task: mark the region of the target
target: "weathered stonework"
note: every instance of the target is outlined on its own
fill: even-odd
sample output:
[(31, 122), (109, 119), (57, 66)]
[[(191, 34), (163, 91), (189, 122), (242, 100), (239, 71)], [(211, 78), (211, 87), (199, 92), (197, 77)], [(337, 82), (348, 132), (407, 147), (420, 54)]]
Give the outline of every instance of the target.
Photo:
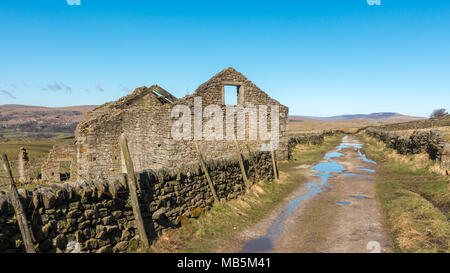
[[(226, 107), (224, 103), (224, 85), (236, 85), (238, 89), (238, 105), (243, 107), (264, 105), (268, 106), (267, 120), (270, 128), (271, 114), (270, 105), (279, 105), (280, 116), (278, 129), (280, 133), (277, 155), (278, 159), (288, 159), (288, 108), (270, 97), (240, 73), (230, 67), (220, 72), (203, 84), (199, 86), (195, 92), (180, 99), (175, 98), (159, 86), (143, 87), (137, 88), (132, 94), (122, 98), (117, 101), (105, 104), (88, 113), (76, 129), (76, 142), (72, 149), (76, 151), (74, 157), (69, 153), (74, 162), (71, 177), (87, 179), (97, 179), (120, 174), (124, 172), (124, 164), (118, 143), (119, 137), (122, 133), (127, 138), (131, 156), (137, 173), (146, 169), (173, 168), (194, 161), (198, 156), (192, 140), (176, 141), (171, 136), (172, 123), (177, 119), (171, 117), (171, 110), (178, 105), (186, 105), (191, 111), (192, 116), (191, 123), (194, 127), (194, 108), (195, 98), (201, 97), (201, 110), (212, 104), (220, 106), (225, 114)], [(205, 133), (204, 139), (198, 141), (199, 147), (206, 157), (211, 159), (234, 155), (234, 144), (232, 139), (214, 140), (204, 140), (208, 137)], [(261, 140), (249, 140), (250, 130), (249, 121), (245, 122), (245, 130), (238, 130), (237, 120), (234, 124), (234, 130), (236, 134), (244, 131), (246, 140), (238, 141), (242, 148), (249, 146), (252, 150), (260, 150)], [(53, 153), (44, 167), (42, 177), (48, 180), (58, 180), (54, 169), (57, 165), (56, 159), (52, 158), (57, 151)], [(203, 117), (203, 124), (210, 119)], [(224, 115), (224, 127), (226, 127), (226, 115)], [(194, 139), (194, 130), (191, 131), (192, 139)]]
[[(38, 252), (66, 252), (70, 242), (79, 244), (81, 252), (125, 252), (137, 242), (136, 229), (125, 176), (121, 175), (102, 180), (59, 183), (39, 187), (31, 191), (20, 189), (19, 194), (28, 220), (29, 220), (35, 246)], [(139, 201), (146, 231), (150, 240), (154, 240), (163, 230), (176, 227), (190, 218), (198, 217), (201, 212), (212, 206), (214, 200), (204, 174), (198, 164), (190, 164), (174, 169), (164, 169), (144, 171), (138, 174)], [(208, 160), (206, 164), (218, 196), (223, 201), (234, 199), (246, 192), (238, 160), (235, 158)], [(0, 252), (23, 252), (24, 248), (12, 206), (7, 193), (0, 190)], [(244, 162), (249, 179), (252, 183), (260, 181), (269, 181), (273, 179), (273, 171), (270, 152), (251, 153), (252, 161), (246, 153)]]
[(368, 128), (364, 131), (369, 135), (385, 143), (388, 148), (396, 149), (399, 154), (410, 154), (427, 153), (432, 160), (444, 160), (444, 146), (447, 145), (444, 137), (441, 131), (433, 129), (428, 132), (418, 131), (413, 132), (409, 137), (396, 134), (392, 132), (374, 128)]
[(22, 147), (19, 149), (18, 162), (19, 182), (22, 183), (28, 182), (31, 180), (29, 172), (29, 168), (30, 162), (28, 155), (28, 154), (25, 148)]
[(72, 144), (64, 144), (62, 145), (55, 145), (49, 153), (47, 160), (41, 167), (41, 179), (48, 181), (59, 181), (64, 180), (64, 173), (61, 172), (61, 164), (65, 162), (70, 165), (70, 175), (76, 177), (77, 172), (76, 147)]

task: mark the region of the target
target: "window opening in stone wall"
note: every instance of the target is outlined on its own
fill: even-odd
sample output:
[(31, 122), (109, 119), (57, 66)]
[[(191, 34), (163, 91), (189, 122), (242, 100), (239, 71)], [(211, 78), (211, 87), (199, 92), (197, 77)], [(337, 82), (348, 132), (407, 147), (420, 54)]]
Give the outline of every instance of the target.
[(238, 86), (226, 85), (224, 87), (224, 104), (227, 105), (237, 105), (238, 103), (238, 96), (239, 88)]

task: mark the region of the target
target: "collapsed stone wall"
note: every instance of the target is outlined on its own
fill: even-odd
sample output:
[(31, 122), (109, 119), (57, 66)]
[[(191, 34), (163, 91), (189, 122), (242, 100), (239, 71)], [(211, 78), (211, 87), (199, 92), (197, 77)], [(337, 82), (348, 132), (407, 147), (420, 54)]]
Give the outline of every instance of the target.
[[(185, 97), (175, 102), (175, 105), (185, 105), (189, 107), (192, 113), (191, 122), (194, 126), (194, 101), (196, 97), (202, 97), (201, 104), (203, 108), (213, 105), (219, 105), (224, 114), (223, 119), (223, 128), (224, 135), (222, 140), (218, 139), (207, 140), (210, 136), (203, 132), (203, 136), (204, 140), (200, 142), (200, 149), (213, 158), (225, 155), (232, 155), (234, 152), (234, 145), (233, 138), (226, 135), (226, 106), (223, 99), (224, 93), (224, 85), (237, 85), (239, 91), (238, 106), (246, 107), (251, 105), (256, 107), (261, 105), (268, 106), (267, 112), (267, 126), (270, 133), (271, 129), (271, 106), (275, 105), (279, 106), (280, 117), (279, 118), (279, 128), (273, 128), (280, 133), (278, 146), (276, 150), (277, 158), (281, 160), (287, 159), (288, 155), (287, 142), (288, 144), (288, 108), (277, 101), (271, 98), (253, 83), (244, 77), (241, 73), (229, 68), (222, 71), (208, 81), (203, 84), (191, 95)], [(197, 153), (192, 141), (173, 141), (172, 139), (170, 149), (170, 161), (167, 163), (172, 167), (181, 162), (192, 160), (196, 158)], [(259, 123), (253, 128), (251, 128), (248, 120), (248, 116), (237, 116), (232, 127), (235, 135), (242, 133), (244, 134), (245, 140), (238, 141), (242, 148), (246, 148), (247, 144), (252, 150), (260, 150), (261, 144), (266, 142), (259, 140), (252, 140), (249, 138), (252, 129), (257, 130)], [(169, 135), (172, 122), (169, 118), (168, 123), (169, 125), (166, 131), (169, 139), (171, 139)], [(245, 123), (245, 127), (243, 131), (239, 131), (238, 125), (240, 122)], [(206, 124), (210, 118), (202, 117), (202, 124)], [(169, 113), (172, 105), (166, 105)], [(191, 135), (192, 139), (196, 138), (192, 130)]]
[(30, 172), (29, 167), (30, 169), (30, 162), (29, 157), (27, 151), (24, 147), (20, 147), (18, 157), (18, 163), (19, 181), (20, 183), (24, 183), (30, 181), (31, 179)]
[(288, 147), (288, 157), (290, 158), (292, 157), (292, 153), (297, 144), (306, 144), (313, 145), (322, 144), (324, 141), (325, 136), (331, 136), (341, 134), (345, 134), (345, 132), (341, 130), (328, 130), (330, 131), (326, 131), (318, 133), (311, 133), (297, 134), (289, 136)]
[(427, 153), (432, 160), (436, 159), (441, 160), (444, 151), (445, 139), (442, 132), (436, 129), (433, 129), (428, 132), (420, 131), (415, 131), (409, 136), (403, 136), (389, 131), (385, 131), (377, 128), (368, 128), (364, 131), (369, 135), (385, 143), (388, 148), (394, 149), (400, 154), (410, 154)]
[[(117, 175), (123, 172), (124, 166), (119, 146), (119, 136), (123, 133), (127, 139), (131, 155), (136, 171), (166, 167), (173, 168), (196, 160), (198, 155), (192, 139), (195, 139), (194, 130), (191, 130), (191, 140), (182, 141), (174, 140), (171, 135), (172, 124), (176, 120), (171, 117), (171, 110), (175, 107), (181, 105), (187, 106), (191, 112), (191, 127), (194, 127), (194, 112), (195, 98), (201, 97), (201, 111), (211, 105), (218, 105), (224, 114), (226, 109), (224, 98), (224, 85), (235, 85), (238, 90), (238, 106), (246, 107), (251, 106), (268, 105), (267, 114), (268, 131), (271, 132), (271, 105), (279, 106), (280, 115), (279, 122), (279, 128), (273, 128), (280, 132), (279, 144), (276, 151), (278, 159), (288, 159), (288, 108), (270, 97), (244, 76), (232, 68), (223, 70), (206, 82), (198, 87), (193, 94), (168, 102), (157, 96), (152, 92), (153, 86), (149, 88), (144, 87), (136, 89), (133, 93), (115, 102), (108, 103), (93, 110), (79, 125), (76, 130), (77, 172), (79, 178), (90, 179), (97, 179), (111, 175)], [(203, 132), (202, 139), (198, 141), (201, 151), (208, 154), (209, 158), (217, 158), (234, 155), (234, 144), (233, 139), (226, 136), (227, 115), (223, 114), (223, 125), (224, 139), (208, 139), (209, 135)], [(233, 126), (235, 134), (245, 132), (245, 140), (238, 141), (242, 148), (246, 149), (247, 145), (253, 150), (260, 150), (261, 145), (264, 141), (249, 139), (251, 130), (247, 116), (244, 130), (239, 130), (238, 125), (243, 118), (236, 117)], [(202, 116), (202, 124), (206, 123), (210, 118)]]
[[(125, 176), (121, 175), (104, 180), (68, 182), (39, 187), (31, 191), (20, 189), (19, 194), (28, 220), (29, 220), (37, 252), (66, 252), (68, 245), (79, 245), (81, 252), (125, 252), (137, 244), (136, 229)], [(198, 164), (191, 164), (174, 169), (149, 170), (138, 173), (139, 200), (148, 237), (153, 241), (164, 230), (177, 227), (191, 217), (198, 217), (199, 212), (212, 206), (214, 201), (205, 176)], [(234, 158), (208, 160), (206, 164), (218, 196), (223, 201), (231, 200), (246, 192), (238, 160)], [(23, 252), (24, 248), (12, 206), (7, 193), (0, 190), (0, 252)], [(274, 178), (270, 152), (260, 152), (244, 155), (247, 174), (251, 182), (262, 181), (270, 181)], [(256, 168), (251, 163), (249, 156), (253, 158)]]
[(77, 177), (77, 155), (76, 146), (71, 143), (61, 144), (54, 145), (53, 149), (49, 153), (46, 161), (41, 167), (41, 179), (47, 181), (61, 181), (61, 165), (65, 162), (70, 165), (70, 174), (62, 174), (65, 175), (69, 175), (73, 177)]

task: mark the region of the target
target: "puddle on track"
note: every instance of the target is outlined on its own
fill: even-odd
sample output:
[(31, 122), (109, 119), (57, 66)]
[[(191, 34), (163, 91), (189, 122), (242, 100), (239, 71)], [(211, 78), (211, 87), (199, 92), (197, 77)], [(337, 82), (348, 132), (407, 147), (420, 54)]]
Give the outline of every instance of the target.
[[(331, 159), (345, 156), (345, 154), (338, 152), (345, 148), (352, 147), (357, 150), (360, 157), (364, 161), (377, 164), (375, 162), (367, 159), (365, 155), (361, 153), (362, 144), (344, 142), (348, 140), (348, 135), (342, 138), (342, 143), (336, 147), (336, 150), (326, 154), (323, 159), (328, 161), (319, 163), (309, 169), (320, 173), (313, 175), (320, 178), (320, 182), (310, 182), (306, 184), (306, 188), (310, 190), (305, 194), (293, 198), (276, 218), (272, 225), (270, 226), (265, 235), (252, 240), (246, 243), (241, 253), (253, 253), (270, 252), (274, 246), (274, 242), (282, 232), (285, 226), (285, 220), (301, 205), (302, 201), (317, 195), (333, 187), (328, 182), (328, 178), (336, 177), (330, 173), (341, 175), (360, 175), (362, 174), (342, 173), (346, 169), (343, 165), (339, 164)], [(337, 204), (349, 205), (351, 202), (340, 202)]]
[(355, 195), (351, 197), (354, 197), (352, 198), (364, 199), (368, 199), (368, 197)]
[(362, 168), (360, 168), (356, 170), (359, 170), (368, 172), (373, 173), (375, 172), (375, 170)]
[(349, 173), (341, 173), (342, 175), (351, 176), (367, 176), (367, 174), (363, 174)]
[(359, 159), (361, 159), (366, 162), (374, 164), (378, 164), (374, 161), (369, 159), (368, 160), (365, 154), (362, 154), (360, 150), (358, 150), (358, 155), (360, 155)]

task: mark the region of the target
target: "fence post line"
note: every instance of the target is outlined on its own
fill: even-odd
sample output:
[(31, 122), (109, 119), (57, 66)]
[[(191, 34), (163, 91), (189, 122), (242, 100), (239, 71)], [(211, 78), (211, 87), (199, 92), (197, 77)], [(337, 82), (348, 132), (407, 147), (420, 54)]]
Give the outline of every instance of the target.
[(201, 152), (195, 140), (194, 143), (194, 145), (198, 154), (198, 160), (204, 173), (205, 173), (209, 186), (215, 201), (216, 202), (220, 202), (220, 199), (219, 199), (215, 189), (214, 186), (214, 185), (209, 175), (209, 173), (205, 163)]
[(246, 173), (244, 162), (241, 154), (239, 145), (235, 136), (234, 135), (234, 140), (236, 156), (238, 157), (240, 167), (244, 182), (244, 183), (246, 187), (246, 191), (248, 192), (250, 188), (250, 184), (247, 176)]
[(253, 156), (252, 157), (252, 152), (249, 145), (247, 144), (246, 146), (248, 151), (250, 160), (252, 165), (255, 170), (255, 175), (258, 180), (261, 178), (261, 175), (258, 168), (257, 167), (256, 163)]
[(271, 152), (272, 161), (274, 174), (275, 180), (278, 180), (279, 179), (278, 174), (278, 170), (276, 161), (276, 157), (275, 150), (272, 149)]
[(27, 253), (36, 253), (32, 240), (32, 236), (27, 221), (19, 196), (12, 173), (8, 159), (6, 154), (2, 154), (3, 167), (5, 172), (9, 179), (9, 191), (11, 199), (15, 212), (20, 231), (22, 236)]
[(120, 137), (120, 144), (127, 171), (127, 182), (129, 190), (133, 211), (138, 232), (139, 232), (140, 239), (144, 246), (148, 249), (150, 245), (148, 239), (144, 225), (143, 219), (141, 213), (137, 191), (136, 177), (134, 171), (134, 166), (130, 154), (126, 138), (123, 133)]

